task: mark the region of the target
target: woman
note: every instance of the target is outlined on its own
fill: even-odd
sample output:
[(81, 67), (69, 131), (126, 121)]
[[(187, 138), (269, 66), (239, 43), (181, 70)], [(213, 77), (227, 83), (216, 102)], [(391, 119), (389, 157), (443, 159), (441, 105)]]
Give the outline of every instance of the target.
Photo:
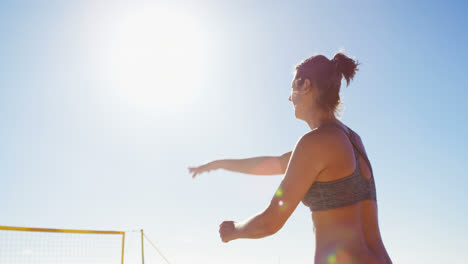
[(219, 232), (224, 243), (239, 238), (261, 238), (276, 233), (284, 224), (300, 202), (310, 207), (316, 240), (315, 264), (330, 263), (369, 263), (382, 264), (392, 263), (383, 244), (379, 230), (374, 176), (361, 139), (358, 135), (335, 117), (340, 101), (339, 93), (342, 77), (346, 78), (347, 86), (353, 78), (359, 64), (342, 53), (337, 53), (331, 61), (322, 55), (312, 56), (296, 66), (296, 72), (292, 84), (292, 91), (289, 99), (295, 108), (295, 117), (306, 122), (311, 129), (297, 143), (293, 151), (277, 157), (269, 156), (240, 159), (217, 160), (198, 167), (189, 168), (193, 178), (201, 173), (220, 168), (237, 172), (259, 175), (285, 174), (284, 178), (267, 208), (257, 215), (243, 222), (226, 221), (221, 224)]

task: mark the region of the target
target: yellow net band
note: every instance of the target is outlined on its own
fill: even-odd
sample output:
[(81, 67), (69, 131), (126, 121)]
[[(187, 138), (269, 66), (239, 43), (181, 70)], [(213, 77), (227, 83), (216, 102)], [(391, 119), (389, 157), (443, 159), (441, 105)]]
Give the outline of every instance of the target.
[(76, 233), (97, 234), (122, 234), (122, 235), (126, 232), (120, 231), (105, 231), (87, 230), (83, 230), (63, 229), (58, 229), (42, 228), (38, 228), (18, 227), (4, 226), (0, 226), (0, 230), (21, 231), (43, 232), (66, 233)]

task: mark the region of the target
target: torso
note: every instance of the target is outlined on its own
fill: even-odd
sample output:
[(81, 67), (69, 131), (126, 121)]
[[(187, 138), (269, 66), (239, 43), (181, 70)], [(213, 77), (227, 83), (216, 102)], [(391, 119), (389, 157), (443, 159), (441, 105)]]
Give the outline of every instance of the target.
[[(312, 212), (312, 217), (316, 240), (316, 249), (315, 264), (348, 264), (360, 263), (377, 264), (385, 264), (386, 262), (382, 250), (383, 244), (378, 230), (377, 217), (377, 205), (375, 200), (364, 200), (348, 206), (325, 210), (316, 211)], [(326, 130), (328, 134), (333, 137), (333, 144), (324, 154), (325, 169), (317, 176), (316, 181), (325, 182), (336, 180), (351, 174), (356, 168), (356, 160), (354, 154), (353, 147), (347, 136), (342, 131), (332, 126), (320, 128)], [(362, 156), (359, 160), (361, 166), (362, 174), (366, 179), (370, 179), (372, 175), (371, 170)], [(366, 153), (361, 140), (357, 136), (357, 142), (355, 142), (363, 153)], [(340, 124), (343, 128), (347, 129), (346, 125)]]

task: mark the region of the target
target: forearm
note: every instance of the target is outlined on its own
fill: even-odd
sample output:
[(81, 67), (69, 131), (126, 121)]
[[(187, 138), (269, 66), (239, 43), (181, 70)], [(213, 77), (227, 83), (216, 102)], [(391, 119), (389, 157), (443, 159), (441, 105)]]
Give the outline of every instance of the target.
[(249, 219), (244, 222), (236, 224), (236, 238), (243, 238), (256, 239), (261, 238), (272, 235), (278, 231), (272, 224), (267, 221), (263, 213), (261, 213)]
[(226, 169), (226, 170), (248, 174), (261, 175), (277, 175), (282, 173), (280, 162), (278, 157), (274, 156), (262, 156), (260, 157), (255, 157), (243, 159), (225, 159), (217, 161), (218, 168)]

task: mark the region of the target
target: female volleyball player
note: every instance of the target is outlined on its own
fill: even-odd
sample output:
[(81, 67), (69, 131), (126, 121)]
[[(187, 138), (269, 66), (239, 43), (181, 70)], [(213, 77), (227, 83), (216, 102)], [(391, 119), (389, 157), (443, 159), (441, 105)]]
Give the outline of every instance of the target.
[(332, 60), (320, 55), (310, 57), (296, 66), (296, 72), (292, 84), (292, 90), (289, 99), (295, 108), (295, 117), (306, 122), (312, 130), (300, 138), (293, 151), (279, 156), (267, 156), (242, 159), (232, 159), (216, 160), (198, 167), (188, 168), (193, 177), (211, 170), (222, 169), (249, 174), (262, 175), (286, 174), (267, 208), (257, 215), (243, 222), (225, 221), (220, 226), (219, 232), (223, 242), (241, 238), (260, 238), (271, 235), (280, 230), (300, 202), (310, 208), (316, 240), (315, 257), (315, 264), (344, 263), (388, 264), (392, 263), (382, 241), (379, 229), (374, 175), (360, 136), (337, 119), (335, 115), (340, 102), (339, 92), (343, 76), (348, 86), (357, 71), (358, 63), (342, 53), (337, 53)]

